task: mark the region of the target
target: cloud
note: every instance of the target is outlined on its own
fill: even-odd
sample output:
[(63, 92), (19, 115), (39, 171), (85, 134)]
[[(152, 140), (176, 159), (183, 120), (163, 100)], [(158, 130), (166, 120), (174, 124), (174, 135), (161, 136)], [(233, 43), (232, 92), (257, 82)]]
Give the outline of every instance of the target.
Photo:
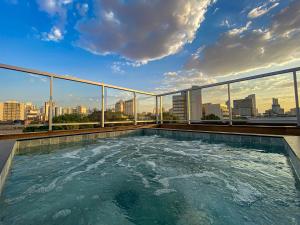
[(279, 5), (279, 3), (277, 2), (275, 2), (271, 0), (271, 1), (262, 5), (251, 10), (248, 14), (248, 18), (249, 18), (253, 19), (261, 16), (267, 13), (271, 10)]
[(43, 33), (42, 36), (42, 40), (49, 41), (53, 41), (58, 42), (62, 40), (63, 39), (63, 35), (61, 30), (58, 28), (54, 26), (55, 27), (52, 27), (49, 33)]
[(221, 23), (220, 26), (230, 28), (234, 25), (230, 24), (230, 23), (228, 19), (224, 19)]
[(300, 1), (294, 1), (286, 8), (273, 17), (273, 20), (267, 29), (256, 29), (250, 30), (242, 29), (243, 32), (228, 32), (222, 35), (216, 43), (203, 49), (200, 55), (195, 54), (191, 56), (185, 66), (186, 69), (195, 69), (209, 76), (217, 76), (238, 74), (264, 68), (269, 68), (273, 65), (283, 65), (300, 59)]
[(252, 23), (250, 20), (245, 26), (238, 28), (233, 29), (228, 32), (229, 35), (237, 35), (241, 34), (249, 29)]
[(180, 90), (183, 89), (190, 88), (192, 83), (192, 85), (198, 85), (198, 86), (210, 83), (213, 83), (217, 81), (213, 78), (211, 78), (206, 76), (202, 73), (196, 70), (192, 69), (193, 70), (183, 70), (164, 73), (163, 78), (163, 79), (160, 86), (155, 90), (156, 92), (161, 93)]
[(117, 73), (121, 74), (125, 72), (121, 67), (122, 67), (122, 64), (119, 62), (113, 62), (112, 66), (111, 64), (111, 71), (112, 69), (113, 73)]
[(109, 0), (96, 0), (94, 12), (95, 17), (87, 20), (80, 21), (77, 25), (77, 29), (80, 33), (80, 39), (77, 41), (79, 46), (95, 54), (105, 55), (106, 54), (118, 54), (131, 61), (146, 62), (162, 58), (176, 53), (181, 50), (184, 45), (193, 41), (197, 30), (204, 19), (208, 6), (212, 4), (212, 0), (166, 0), (144, 1), (127, 1)]
[(39, 6), (40, 10), (44, 11), (53, 16), (56, 15), (62, 16), (64, 17), (66, 13), (66, 11), (65, 6), (72, 3), (72, 0), (36, 0)]
[(42, 40), (49, 41), (53, 41), (57, 42), (63, 39), (63, 35), (66, 23), (67, 17), (67, 7), (73, 3), (73, 0), (36, 0), (40, 10), (45, 12), (55, 19), (54, 24), (49, 33), (43, 32), (41, 36), (42, 36)]

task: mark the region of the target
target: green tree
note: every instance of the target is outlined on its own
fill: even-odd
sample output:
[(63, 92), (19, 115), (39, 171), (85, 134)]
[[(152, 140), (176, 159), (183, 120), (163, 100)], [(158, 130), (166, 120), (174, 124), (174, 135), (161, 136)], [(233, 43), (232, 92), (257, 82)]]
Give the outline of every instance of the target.
[(210, 114), (206, 116), (205, 114), (202, 118), (202, 120), (220, 120), (220, 117), (217, 116), (213, 114)]

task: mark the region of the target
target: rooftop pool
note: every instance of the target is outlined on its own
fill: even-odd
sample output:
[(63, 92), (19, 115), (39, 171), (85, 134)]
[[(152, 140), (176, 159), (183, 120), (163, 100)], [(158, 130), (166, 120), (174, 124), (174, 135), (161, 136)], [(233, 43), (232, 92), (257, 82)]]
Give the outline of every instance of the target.
[(122, 137), (108, 138), (27, 149), (14, 157), (13, 164), (0, 199), (0, 225), (49, 225), (54, 224), (73, 225), (77, 224), (88, 225), (205, 225), (213, 224), (218, 225), (268, 225), (293, 225), (300, 224), (300, 186), (287, 157), (280, 148), (271, 148), (252, 146), (243, 147), (225, 143), (209, 142), (198, 139), (170, 138), (157, 135), (127, 135)]

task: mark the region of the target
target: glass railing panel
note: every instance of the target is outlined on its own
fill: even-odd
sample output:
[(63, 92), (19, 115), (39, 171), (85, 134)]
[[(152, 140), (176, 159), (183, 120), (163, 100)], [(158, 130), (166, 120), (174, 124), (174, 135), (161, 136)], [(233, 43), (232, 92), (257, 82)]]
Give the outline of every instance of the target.
[(66, 80), (58, 79), (54, 79), (53, 84), (53, 105), (52, 109), (53, 121), (53, 130), (63, 130), (80, 129), (93, 128), (100, 127), (101, 117), (101, 87), (94, 85)]
[(261, 124), (296, 124), (294, 90), (293, 79), (293, 75), (289, 73), (280, 75), (235, 83), (231, 85), (232, 112), (234, 123)]
[(48, 120), (45, 116), (44, 108), (44, 103), (49, 100), (49, 78), (47, 77), (21, 72), (8, 70), (4, 69), (0, 69), (0, 134), (6, 134), (41, 131), (48, 131)]
[(134, 119), (134, 94), (131, 92), (109, 88), (105, 88), (105, 122), (107, 125), (112, 124), (128, 124), (133, 123)]
[(137, 94), (137, 120), (142, 122), (151, 121), (155, 121), (156, 119), (156, 97), (154, 96), (150, 96), (141, 94)]
[(162, 109), (163, 113), (163, 121), (166, 122), (178, 122), (183, 123), (181, 122), (186, 122), (187, 118), (187, 102), (186, 93), (184, 92), (179, 92), (179, 93), (168, 95), (163, 96), (163, 101), (162, 99), (163, 105)]
[(229, 117), (229, 112), (228, 91), (228, 86), (226, 85), (222, 85), (218, 86), (207, 88), (202, 89), (202, 116), (201, 118), (203, 122), (219, 122), (224, 121), (222, 122), (228, 121)]

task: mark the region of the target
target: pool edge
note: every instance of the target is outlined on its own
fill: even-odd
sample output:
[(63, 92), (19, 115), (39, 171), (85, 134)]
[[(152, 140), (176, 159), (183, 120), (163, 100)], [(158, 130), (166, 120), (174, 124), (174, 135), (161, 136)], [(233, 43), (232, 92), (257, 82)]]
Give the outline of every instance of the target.
[(18, 145), (16, 140), (12, 140), (8, 141), (0, 141), (0, 149), (1, 147), (0, 156), (0, 197), (4, 187), (6, 179), (9, 173), (12, 163)]

